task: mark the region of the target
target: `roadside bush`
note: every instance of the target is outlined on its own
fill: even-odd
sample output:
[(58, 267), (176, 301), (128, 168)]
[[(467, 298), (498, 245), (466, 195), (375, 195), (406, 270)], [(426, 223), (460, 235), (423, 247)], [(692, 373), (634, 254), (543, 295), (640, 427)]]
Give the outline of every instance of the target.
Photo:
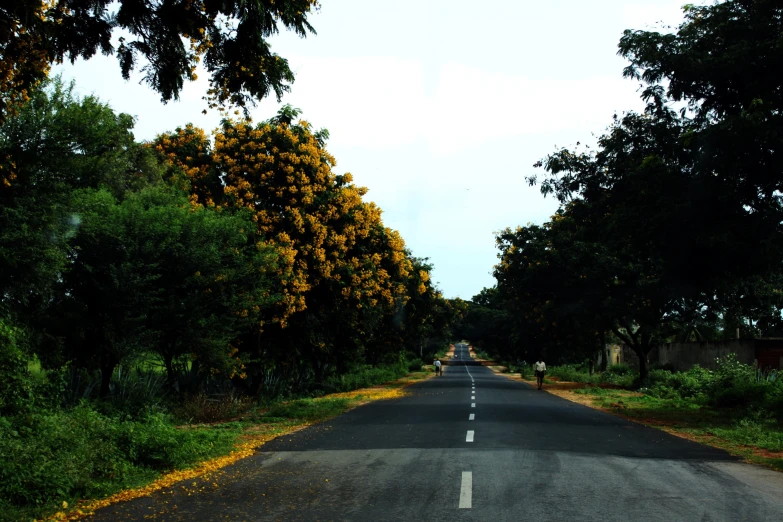
[(28, 370), (28, 359), (21, 347), (22, 332), (0, 316), (0, 415), (13, 415), (29, 411), (33, 404), (33, 385), (31, 376)]
[(529, 364), (525, 361), (522, 361), (518, 363), (501, 363), (509, 368), (509, 372), (514, 373), (519, 373), (522, 378), (529, 379), (534, 376), (534, 366)]
[(783, 423), (783, 379), (779, 378), (768, 385), (768, 392), (766, 400), (766, 409), (774, 414), (778, 422)]
[(203, 392), (183, 397), (178, 403), (171, 407), (173, 416), (186, 423), (210, 423), (230, 419), (246, 412), (252, 407), (253, 401), (248, 397), (233, 393), (228, 393), (210, 396)]
[[(95, 497), (131, 486), (162, 471), (185, 467), (228, 450), (238, 435), (238, 430), (185, 430), (175, 428), (168, 416), (158, 412), (149, 412), (136, 422), (104, 415), (85, 404), (66, 412), (34, 414), (19, 418), (0, 417), (0, 497), (8, 504), (7, 509), (28, 515), (38, 509), (79, 498)], [(11, 516), (17, 520), (23, 516)]]
[(326, 393), (351, 391), (356, 389), (380, 384), (403, 377), (407, 372), (407, 367), (402, 365), (394, 365), (373, 367), (370, 365), (361, 365), (357, 366), (347, 373), (337, 376), (333, 376), (327, 379), (322, 383), (322, 387)]
[(757, 382), (755, 369), (748, 365), (739, 362), (733, 353), (717, 360), (717, 369), (714, 373), (714, 378), (710, 384), (710, 400), (716, 407), (733, 407), (748, 406), (754, 404), (759, 405), (765, 403), (767, 383)]
[(611, 374), (623, 376), (628, 375), (634, 373), (631, 367), (623, 362), (619, 364), (615, 364), (608, 367), (606, 371)]
[(697, 365), (685, 372), (672, 372), (660, 369), (649, 371), (649, 386), (641, 389), (644, 393), (661, 399), (680, 399), (699, 404), (709, 405), (718, 408), (744, 408), (748, 410), (761, 411), (770, 419), (770, 414), (776, 417), (779, 422), (783, 422), (783, 379), (777, 379), (777, 373), (769, 372), (759, 372), (751, 366), (739, 362), (734, 354), (717, 360), (718, 368), (713, 372)]
[(134, 370), (119, 366), (110, 385), (110, 397), (116, 408), (126, 408), (128, 412), (133, 414), (148, 407), (159, 405), (167, 393), (165, 388), (166, 377), (162, 372)]
[(633, 386), (638, 377), (638, 374), (634, 372), (622, 373), (614, 373), (609, 371), (594, 375), (595, 380), (592, 382), (597, 382), (629, 388)]
[(416, 372), (421, 371), (423, 366), (424, 366), (424, 362), (421, 358), (417, 358), (412, 360), (407, 363), (409, 373), (410, 372)]
[(697, 365), (686, 372), (679, 372), (673, 373), (667, 370), (659, 369), (650, 371), (648, 377), (648, 386), (642, 390), (649, 395), (661, 398), (694, 400), (700, 403), (707, 403), (708, 395), (711, 391), (711, 386), (714, 379), (712, 372)]
[(579, 365), (561, 365), (548, 368), (547, 373), (549, 376), (556, 377), (561, 380), (573, 382), (587, 383), (598, 382), (598, 377), (595, 373), (592, 377)]

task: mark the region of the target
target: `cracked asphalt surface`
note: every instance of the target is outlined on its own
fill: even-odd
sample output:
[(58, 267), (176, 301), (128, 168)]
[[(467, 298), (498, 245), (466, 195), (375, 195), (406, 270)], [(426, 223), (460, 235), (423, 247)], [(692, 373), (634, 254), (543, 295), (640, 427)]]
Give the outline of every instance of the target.
[(783, 521), (783, 474), (738, 462), (725, 452), (685, 440), (558, 398), (520, 382), (511, 381), (470, 360), (466, 345), (457, 345), (457, 359), (445, 369), (444, 375), (411, 386), (409, 397), (364, 405), (334, 419), (267, 443), (254, 455), (204, 479), (183, 483), (155, 494), (100, 510), (90, 521), (145, 520), (178, 521), (368, 521), (419, 520), (436, 521), (487, 520), (496, 521), (532, 519), (538, 521), (592, 520), (611, 521)]

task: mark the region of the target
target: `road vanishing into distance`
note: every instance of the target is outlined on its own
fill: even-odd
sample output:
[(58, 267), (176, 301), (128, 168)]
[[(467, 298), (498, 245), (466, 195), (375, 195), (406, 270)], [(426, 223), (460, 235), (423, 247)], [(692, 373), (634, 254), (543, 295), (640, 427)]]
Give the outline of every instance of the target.
[(539, 521), (783, 521), (783, 474), (738, 462), (724, 452), (684, 440), (559, 398), (525, 384), (507, 379), (470, 359), (467, 346), (460, 344), (444, 374), (409, 387), (410, 395), (400, 399), (370, 403), (334, 419), (267, 443), (253, 456), (224, 469), (219, 479), (196, 481), (201, 493), (188, 495), (179, 487), (100, 510), (91, 520), (238, 521)]

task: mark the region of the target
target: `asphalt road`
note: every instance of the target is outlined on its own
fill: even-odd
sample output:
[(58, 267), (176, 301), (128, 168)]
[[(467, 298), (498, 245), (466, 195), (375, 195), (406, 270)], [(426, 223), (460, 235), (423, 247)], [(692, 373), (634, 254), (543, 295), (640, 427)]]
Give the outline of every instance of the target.
[(217, 477), (180, 485), (154, 495), (103, 509), (91, 519), (95, 521), (138, 520), (193, 521), (422, 521), (570, 521), (783, 521), (783, 474), (734, 461), (727, 453), (674, 437), (552, 396), (525, 384), (509, 380), (469, 360), (466, 346), (456, 345), (459, 358), (445, 369), (444, 375), (412, 386), (408, 398), (368, 404), (327, 422), (269, 442), (257, 454), (223, 470)]

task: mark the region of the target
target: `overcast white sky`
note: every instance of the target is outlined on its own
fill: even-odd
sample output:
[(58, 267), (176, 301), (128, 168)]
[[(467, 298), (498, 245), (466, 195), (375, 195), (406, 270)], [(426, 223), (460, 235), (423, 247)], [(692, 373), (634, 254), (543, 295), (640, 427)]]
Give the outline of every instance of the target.
[[(273, 50), (288, 60), (297, 77), (291, 92), (281, 100), (303, 110), (303, 117), (317, 128), (327, 127), (331, 135), (327, 148), (338, 159), (337, 173), (351, 172), (356, 182), (371, 189), (366, 197), (383, 208), (385, 224), (400, 231), (415, 256), (428, 257), (435, 266), (434, 279), (447, 297), (469, 299), (494, 281), (490, 271), (497, 260), (493, 232), (509, 226), (544, 222), (558, 207), (553, 199), (544, 199), (536, 187), (527, 187), (524, 177), (538, 172), (531, 165), (560, 146), (571, 146), (578, 141), (593, 145), (615, 112), (641, 108), (635, 81), (621, 79), (625, 61), (615, 55), (623, 29), (652, 29), (659, 21), (676, 26), (681, 22), (683, 0), (552, 0), (546, 2), (439, 0), (322, 0), (322, 9), (309, 18), (318, 33), (305, 39), (283, 32), (272, 40)], [(134, 80), (123, 82), (115, 58), (99, 57), (54, 69), (68, 79), (73, 78), (80, 93), (97, 95), (116, 110), (137, 116), (136, 137), (144, 141), (190, 122), (209, 131), (218, 126), (219, 114), (202, 115), (206, 74), (184, 89), (180, 101), (163, 105), (150, 89)], [(255, 121), (273, 117), (280, 105), (273, 98), (260, 103), (253, 113)]]

